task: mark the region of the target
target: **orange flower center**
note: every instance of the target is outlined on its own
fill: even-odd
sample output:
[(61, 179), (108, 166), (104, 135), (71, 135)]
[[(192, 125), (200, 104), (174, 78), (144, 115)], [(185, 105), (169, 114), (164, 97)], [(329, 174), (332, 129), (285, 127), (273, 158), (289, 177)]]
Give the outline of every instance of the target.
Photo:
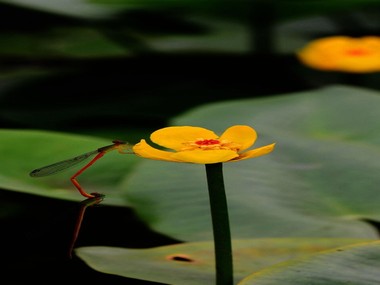
[(240, 147), (241, 147), (239, 144), (228, 141), (227, 140), (209, 139), (198, 138), (197, 140), (184, 143), (182, 144), (184, 145), (181, 151), (198, 150), (228, 150), (239, 151)]
[(361, 48), (357, 48), (355, 49), (351, 49), (346, 51), (346, 54), (352, 56), (366, 56), (370, 54), (371, 52), (367, 50)]

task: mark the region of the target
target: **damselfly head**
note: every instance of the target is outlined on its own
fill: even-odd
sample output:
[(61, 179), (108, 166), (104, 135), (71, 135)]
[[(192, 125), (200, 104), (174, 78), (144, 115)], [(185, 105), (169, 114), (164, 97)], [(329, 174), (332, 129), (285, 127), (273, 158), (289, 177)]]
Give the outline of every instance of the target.
[(126, 141), (118, 140), (113, 140), (112, 143), (117, 145), (128, 144)]

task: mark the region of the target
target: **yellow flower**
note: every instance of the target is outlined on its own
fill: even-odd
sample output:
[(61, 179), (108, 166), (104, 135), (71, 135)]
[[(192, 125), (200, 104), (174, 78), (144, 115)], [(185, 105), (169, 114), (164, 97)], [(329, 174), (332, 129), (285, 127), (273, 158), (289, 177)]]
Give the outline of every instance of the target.
[(297, 53), (299, 60), (309, 67), (321, 70), (330, 71), (336, 71), (358, 73), (376, 72), (380, 71), (380, 37), (374, 36), (369, 36), (358, 38), (354, 38), (346, 36), (332, 36), (315, 40), (307, 45)]
[(167, 151), (158, 149), (151, 146), (143, 139), (133, 147), (133, 151), (139, 156), (150, 159), (174, 162), (181, 162), (203, 164), (209, 164), (242, 160), (261, 156), (270, 153), (274, 148), (275, 144), (272, 144), (250, 150), (246, 150), (253, 145), (257, 137), (256, 131), (252, 127), (241, 125), (236, 125), (229, 128), (219, 137), (212, 131), (204, 128), (191, 126), (178, 126), (162, 128), (152, 133), (150, 137), (151, 141), (161, 146), (173, 150)]

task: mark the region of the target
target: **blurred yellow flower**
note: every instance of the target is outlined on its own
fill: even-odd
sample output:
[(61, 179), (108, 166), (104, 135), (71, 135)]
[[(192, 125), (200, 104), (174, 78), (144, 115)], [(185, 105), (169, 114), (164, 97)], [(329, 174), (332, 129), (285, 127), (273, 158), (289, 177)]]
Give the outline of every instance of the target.
[(380, 37), (374, 36), (367, 36), (359, 38), (355, 38), (346, 36), (334, 36), (330, 37), (322, 38), (311, 42), (296, 53), (300, 61), (311, 68), (328, 71), (336, 71), (356, 73), (363, 73), (376, 72), (380, 71)]
[(174, 151), (167, 151), (158, 149), (151, 146), (143, 139), (133, 147), (133, 151), (139, 156), (150, 159), (174, 162), (181, 162), (203, 164), (209, 164), (242, 160), (261, 156), (269, 153), (274, 149), (275, 143), (250, 150), (246, 150), (253, 145), (257, 137), (256, 131), (251, 127), (243, 125), (236, 125), (229, 128), (219, 137), (212, 131), (204, 128), (191, 126), (177, 126), (162, 128), (152, 133), (150, 137), (151, 141), (163, 147), (173, 150)]

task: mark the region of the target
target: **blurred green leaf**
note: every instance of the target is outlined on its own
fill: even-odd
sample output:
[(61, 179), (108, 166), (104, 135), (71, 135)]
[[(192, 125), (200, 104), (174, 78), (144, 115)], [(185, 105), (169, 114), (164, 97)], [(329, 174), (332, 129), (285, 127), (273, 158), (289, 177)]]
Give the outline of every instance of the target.
[[(188, 0), (178, 1), (166, 0), (162, 1), (126, 0), (105, 1), (57, 0), (52, 1), (42, 0), (17, 0), (13, 1), (1, 0), (1, 4), (21, 10), (12, 17), (25, 17), (27, 24), (15, 23), (8, 25), (13, 18), (3, 14), (2, 24), (7, 26), (0, 36), (0, 54), (7, 56), (27, 56), (33, 58), (83, 58), (117, 56), (123, 57), (138, 54), (154, 54), (158, 52), (217, 53), (244, 53), (265, 52), (270, 53), (285, 52), (290, 53), (312, 38), (321, 35), (314, 32), (326, 31), (318, 20), (325, 19), (329, 26), (327, 31), (334, 34), (361, 33), (366, 34), (377, 31), (369, 15), (380, 8), (378, 1), (372, 0), (356, 0), (346, 1), (340, 0), (310, 1), (304, 2), (287, 0), (283, 1), (258, 0), (250, 1), (234, 1), (226, 0), (200, 1)], [(293, 20), (298, 28), (283, 31), (282, 26)], [(310, 17), (318, 17), (316, 24), (306, 25)], [(32, 28), (38, 25), (38, 31)]]
[[(74, 200), (76, 201), (84, 199), (70, 182), (70, 178), (76, 171), (80, 169), (80, 166), (47, 177), (35, 178), (30, 177), (29, 174), (32, 170), (91, 151), (103, 146), (112, 144), (111, 141), (94, 137), (42, 131), (26, 130), (3, 130), (0, 130), (1, 143), (0, 144), (0, 155), (1, 159), (0, 170), (0, 187), (4, 189), (61, 199)], [(116, 150), (107, 154), (81, 175), (77, 179), (87, 192), (97, 192), (107, 195), (103, 203), (126, 206), (127, 203), (118, 185), (119, 181), (133, 168), (137, 161), (136, 156), (127, 154), (121, 156)]]
[(24, 33), (5, 32), (0, 35), (0, 54), (4, 56), (27, 56), (34, 57), (55, 58), (59, 57), (66, 58), (84, 58), (111, 57), (126, 56), (131, 51), (114, 43), (105, 37), (95, 29), (87, 28), (78, 28), (62, 28), (52, 29), (48, 32), (38, 33), (34, 34)]
[(278, 21), (291, 18), (304, 17), (317, 14), (324, 14), (340, 12), (369, 7), (378, 7), (380, 3), (376, 0), (315, 0), (305, 1), (283, 0), (279, 1), (273, 0), (240, 0), (236, 1), (226, 0), (211, 0), (207, 1), (197, 0), (176, 0), (178, 1), (168, 0), (155, 1), (149, 0), (90, 0), (90, 2), (113, 6), (123, 6), (129, 9), (149, 9), (153, 10), (166, 9), (176, 9), (180, 11), (194, 12), (199, 13), (204, 13), (226, 17), (232, 17), (241, 20), (247, 20), (255, 9), (260, 9), (262, 14), (275, 12)]
[(282, 263), (253, 274), (242, 281), (238, 285), (276, 285), (280, 284), (285, 285), (339, 285), (344, 284), (367, 285), (375, 285), (380, 283), (380, 271), (378, 270), (380, 265), (380, 241), (376, 241), (366, 243), (346, 246), (318, 253), (305, 257)]
[[(259, 136), (255, 147), (277, 142), (275, 151), (266, 156), (237, 163), (225, 163), (224, 172), (233, 238), (268, 237), (350, 237), (372, 238), (377, 236), (377, 230), (364, 220), (380, 220), (378, 187), (380, 180), (378, 173), (380, 166), (380, 120), (380, 92), (343, 86), (333, 86), (326, 88), (259, 99), (234, 100), (211, 104), (194, 109), (172, 120), (173, 125), (191, 125), (205, 127), (220, 133), (231, 125), (246, 124), (255, 128)], [(124, 182), (123, 187), (129, 200), (141, 218), (155, 230), (180, 240), (188, 241), (211, 240), (212, 236), (209, 205), (204, 165), (170, 163), (147, 160), (137, 166)]]
[(185, 19), (197, 26), (203, 27), (206, 31), (196, 34), (180, 34), (164, 35), (146, 38), (150, 46), (155, 50), (168, 53), (195, 53), (199, 52), (220, 53), (248, 53), (251, 51), (252, 33), (248, 26), (235, 21), (226, 20), (226, 19), (207, 16), (197, 16), (186, 16)]
[[(103, 273), (119, 275), (126, 277), (176, 285), (215, 284), (215, 268), (213, 248), (213, 242), (202, 242), (200, 243), (187, 243), (144, 249), (132, 249), (98, 246), (77, 248), (74, 252), (92, 268)], [(249, 274), (278, 263), (320, 251), (365, 241), (356, 239), (253, 239), (249, 240), (233, 240), (235, 281), (237, 282)]]
[(42, 11), (55, 14), (60, 14), (69, 16), (73, 17), (86, 18), (99, 18), (108, 17), (115, 12), (115, 8), (109, 6), (101, 5), (96, 5), (87, 1), (83, 0), (0, 0), (0, 3), (8, 3), (13, 5)]

